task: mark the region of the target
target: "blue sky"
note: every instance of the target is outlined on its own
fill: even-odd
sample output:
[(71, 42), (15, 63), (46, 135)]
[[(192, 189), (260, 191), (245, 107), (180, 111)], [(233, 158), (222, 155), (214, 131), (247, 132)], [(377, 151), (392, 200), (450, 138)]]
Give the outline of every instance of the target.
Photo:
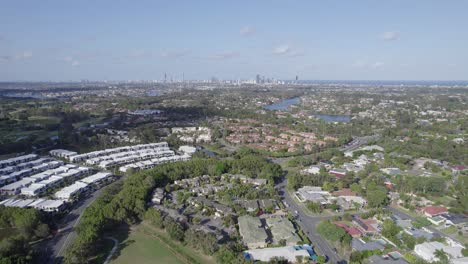
[(163, 78), (165, 72), (179, 79), (184, 72), (186, 79), (208, 79), (214, 76), (225, 79), (252, 79), (258, 74), (283, 79), (291, 79), (298, 74), (300, 79), (325, 80), (468, 80), (468, 1), (397, 0), (393, 1), (340, 1), (336, 0), (318, 1), (271, 0), (259, 1), (138, 1), (101, 0), (96, 1), (0, 0), (0, 81), (24, 80), (41, 81), (82, 80), (153, 80)]

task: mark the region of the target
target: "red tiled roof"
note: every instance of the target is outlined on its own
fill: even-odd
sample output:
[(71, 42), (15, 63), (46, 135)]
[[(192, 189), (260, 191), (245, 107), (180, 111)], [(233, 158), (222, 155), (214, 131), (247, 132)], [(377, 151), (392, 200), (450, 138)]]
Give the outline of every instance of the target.
[(361, 233), (358, 229), (354, 227), (349, 227), (351, 228), (346, 229), (347, 233), (352, 236), (362, 235), (361, 234)]
[(357, 196), (357, 194), (349, 189), (350, 188), (344, 188), (338, 191), (333, 192), (333, 195), (338, 196)]
[(349, 235), (354, 236), (361, 235), (361, 233), (358, 229), (354, 227), (350, 227), (344, 223), (336, 222), (335, 225), (344, 229)]
[(422, 209), (422, 211), (430, 215), (435, 215), (444, 213), (448, 212), (447, 208), (438, 206), (427, 206)]

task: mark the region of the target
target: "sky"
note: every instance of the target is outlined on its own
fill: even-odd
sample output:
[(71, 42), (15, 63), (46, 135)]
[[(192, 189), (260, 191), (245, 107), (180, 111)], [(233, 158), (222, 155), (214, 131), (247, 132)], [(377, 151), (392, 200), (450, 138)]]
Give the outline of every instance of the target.
[(151, 1), (89, 0), (70, 1), (0, 0), (0, 81), (139, 80), (161, 80), (165, 73), (175, 79), (208, 79), (215, 77), (222, 79), (254, 79), (256, 74), (279, 79), (293, 79), (297, 74), (301, 80), (468, 80), (468, 1), (460, 0), (444, 1), (423, 0), (363, 1), (314, 0), (216, 1)]

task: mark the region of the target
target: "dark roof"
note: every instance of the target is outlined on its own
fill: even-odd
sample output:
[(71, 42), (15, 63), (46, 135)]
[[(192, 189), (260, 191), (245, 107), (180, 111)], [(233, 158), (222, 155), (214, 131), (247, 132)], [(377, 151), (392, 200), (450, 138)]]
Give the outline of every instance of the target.
[(449, 213), (440, 215), (442, 217), (450, 221), (455, 225), (468, 222), (468, 217), (462, 214), (456, 214)]
[(373, 241), (366, 243), (361, 240), (362, 239), (353, 238), (351, 242), (351, 245), (353, 249), (357, 251), (374, 250), (378, 249), (379, 250), (383, 250), (385, 246), (375, 241)]

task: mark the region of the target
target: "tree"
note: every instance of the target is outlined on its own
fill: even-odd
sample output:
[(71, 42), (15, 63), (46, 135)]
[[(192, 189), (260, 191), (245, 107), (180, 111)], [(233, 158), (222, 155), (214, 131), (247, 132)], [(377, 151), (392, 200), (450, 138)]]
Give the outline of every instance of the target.
[(367, 192), (368, 206), (372, 208), (375, 208), (382, 207), (386, 204), (388, 200), (386, 192), (381, 190), (375, 190)]
[(416, 238), (404, 232), (403, 232), (401, 236), (404, 244), (410, 250), (414, 250), (414, 248), (416, 244)]
[(48, 225), (43, 223), (41, 224), (39, 224), (34, 232), (37, 237), (43, 238), (47, 237), (50, 233), (50, 229)]
[(434, 255), (439, 261), (440, 262), (444, 264), (449, 263), (449, 261), (448, 254), (442, 249), (436, 249), (434, 253)]
[(401, 228), (394, 223), (391, 219), (387, 219), (383, 222), (382, 235), (387, 238), (398, 245), (399, 241), (396, 237), (396, 236), (401, 230)]
[(316, 202), (308, 201), (306, 204), (307, 207), (311, 212), (316, 213), (320, 213), (322, 212), (322, 208), (320, 203)]
[(184, 230), (182, 226), (170, 217), (167, 217), (166, 219), (165, 228), (171, 238), (179, 241), (183, 241), (184, 237)]
[(361, 186), (357, 183), (352, 183), (350, 186), (350, 190), (356, 193), (361, 193), (362, 191), (362, 190)]
[(215, 256), (218, 264), (241, 264), (246, 263), (245, 259), (241, 256), (234, 250), (226, 245), (224, 245), (216, 252)]
[(412, 221), (412, 225), (417, 228), (421, 228), (426, 227), (431, 225), (431, 222), (425, 217), (418, 216)]
[(150, 208), (146, 211), (145, 215), (145, 219), (147, 220), (153, 225), (158, 228), (164, 228), (164, 220), (162, 215), (160, 211), (155, 209), (156, 208)]
[(351, 222), (352, 221), (352, 217), (351, 214), (347, 213), (346, 212), (343, 216), (343, 220)]
[(320, 264), (324, 264), (326, 262), (326, 258), (324, 256), (320, 255), (321, 256), (317, 256), (317, 258), (316, 262)]

